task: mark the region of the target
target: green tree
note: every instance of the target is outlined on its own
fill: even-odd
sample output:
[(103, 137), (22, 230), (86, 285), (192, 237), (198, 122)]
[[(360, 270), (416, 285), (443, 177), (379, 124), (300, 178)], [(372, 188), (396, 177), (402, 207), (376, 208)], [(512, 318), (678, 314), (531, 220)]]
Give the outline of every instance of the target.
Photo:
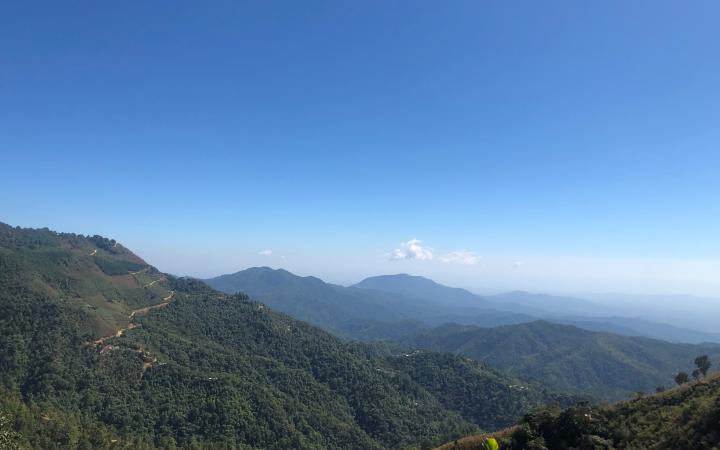
[(22, 448), (20, 444), (21, 436), (11, 428), (10, 419), (4, 413), (0, 412), (0, 449), (7, 450), (19, 450)]
[(697, 369), (702, 376), (706, 376), (707, 372), (711, 366), (708, 355), (703, 355), (696, 357), (694, 361), (698, 369)]
[(689, 375), (685, 372), (679, 372), (676, 376), (675, 378), (675, 382), (679, 385), (681, 385), (688, 382), (689, 380)]

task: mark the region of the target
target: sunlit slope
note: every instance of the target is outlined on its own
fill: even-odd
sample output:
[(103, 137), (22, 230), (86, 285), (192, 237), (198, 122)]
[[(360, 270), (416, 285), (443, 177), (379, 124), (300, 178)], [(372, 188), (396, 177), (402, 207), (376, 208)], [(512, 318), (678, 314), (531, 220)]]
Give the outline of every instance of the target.
[[(621, 449), (637, 449), (658, 450), (679, 448), (686, 449), (715, 449), (720, 447), (720, 377), (716, 375), (662, 393), (600, 407), (575, 407), (565, 410), (544, 409), (526, 416), (518, 425), (500, 433), (493, 434), (500, 443), (500, 449), (504, 450), (602, 449), (608, 450)], [(476, 435), (452, 441), (442, 446), (441, 450), (484, 450), (483, 440), (489, 435)]]
[[(487, 367), (461, 362), (461, 357), (428, 353), (421, 358), (391, 355), (370, 347), (344, 343), (324, 331), (276, 312), (246, 297), (217, 292), (201, 282), (162, 274), (119, 245), (106, 239), (3, 226), (0, 244), (0, 375), (1, 407), (14, 416), (14, 424), (29, 446), (42, 449), (75, 448), (69, 442), (84, 442), (84, 448), (166, 448), (175, 446), (199, 448), (396, 448), (437, 443), (455, 437), (510, 423), (532, 408), (557, 398), (530, 384), (518, 389), (519, 382)], [(511, 409), (497, 415), (483, 406), (494, 399)], [(460, 363), (463, 376), (452, 375), (446, 368)], [(474, 391), (471, 401), (459, 402), (458, 393)], [(448, 376), (452, 386), (438, 382)]]
[(111, 334), (128, 325), (133, 310), (163, 302), (169, 291), (169, 285), (165, 276), (117, 242), (99, 236), (87, 237), (66, 233), (59, 234), (46, 229), (35, 230), (15, 228), (0, 223), (0, 275), (3, 286), (6, 290), (25, 291), (34, 295), (45, 297), (65, 307), (84, 311), (89, 319), (82, 326), (97, 337)]

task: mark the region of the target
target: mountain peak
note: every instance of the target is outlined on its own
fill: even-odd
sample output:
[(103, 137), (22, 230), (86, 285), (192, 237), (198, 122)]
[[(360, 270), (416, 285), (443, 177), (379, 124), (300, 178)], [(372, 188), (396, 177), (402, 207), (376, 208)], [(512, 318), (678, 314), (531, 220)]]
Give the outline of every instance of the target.
[(445, 286), (425, 277), (406, 274), (397, 274), (395, 275), (384, 275), (369, 277), (354, 285), (355, 288), (368, 289), (382, 291), (414, 297), (426, 300), (430, 300), (450, 306), (472, 307), (485, 306), (482, 297), (476, 295), (464, 289)]

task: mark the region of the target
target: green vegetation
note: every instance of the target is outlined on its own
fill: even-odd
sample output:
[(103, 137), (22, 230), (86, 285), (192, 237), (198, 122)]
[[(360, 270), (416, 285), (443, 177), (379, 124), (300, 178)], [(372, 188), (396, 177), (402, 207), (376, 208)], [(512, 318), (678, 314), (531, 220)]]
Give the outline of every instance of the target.
[(230, 294), (242, 292), (274, 309), (327, 330), (338, 336), (364, 341), (397, 338), (424, 328), (415, 318), (413, 313), (422, 309), (422, 301), (408, 299), (376, 291), (343, 287), (326, 283), (316, 277), (301, 277), (281, 269), (275, 270), (265, 267), (256, 267), (206, 280), (210, 286), (222, 292)]
[(41, 304), (83, 311), (89, 316), (82, 324), (83, 329), (97, 337), (102, 336), (127, 325), (130, 312), (134, 309), (160, 303), (168, 287), (162, 283), (146, 288), (128, 273), (130, 269), (143, 268), (156, 279), (161, 276), (157, 270), (123, 247), (111, 241), (97, 236), (90, 238), (68, 233), (55, 233), (47, 229), (36, 230), (15, 228), (0, 223), (0, 285), (5, 296), (17, 296), (29, 299), (46, 298)]
[(0, 449), (7, 450), (18, 450), (22, 448), (21, 444), (22, 438), (20, 434), (15, 431), (11, 426), (9, 417), (0, 410)]
[(697, 357), (694, 361), (697, 368), (693, 373), (694, 378), (697, 379), (706, 376), (708, 371), (711, 366), (711, 363), (709, 359), (708, 355), (702, 355)]
[(144, 267), (144, 264), (131, 261), (126, 261), (108, 258), (101, 256), (95, 257), (95, 262), (100, 269), (107, 275), (113, 276), (120, 275), (126, 275), (130, 272), (138, 271)]
[(413, 381), (437, 396), (446, 408), (460, 412), (462, 416), (488, 430), (494, 430), (513, 424), (524, 412), (532, 409), (537, 405), (553, 404), (557, 406), (575, 403), (583, 399), (553, 394), (536, 384), (512, 380), (487, 366), (466, 358), (459, 358), (454, 355), (430, 352), (415, 352), (389, 359), (390, 368), (408, 374)]
[[(720, 376), (716, 375), (661, 393), (611, 405), (595, 406), (581, 405), (562, 410), (557, 408), (542, 408), (526, 415), (518, 425), (496, 435), (501, 450), (568, 450), (572, 449), (593, 450), (637, 449), (660, 450), (671, 448), (702, 449), (720, 449)], [(485, 435), (479, 435), (458, 440), (442, 446), (442, 450), (483, 450)]]
[(653, 449), (680, 448), (706, 449), (717, 448), (720, 444), (720, 378), (716, 377), (710, 380), (689, 384), (661, 394), (598, 408), (578, 407), (560, 411), (545, 410), (526, 416), (519, 430), (507, 442), (509, 450), (529, 448), (543, 449), (584, 448), (594, 449), (633, 448)]
[[(159, 448), (383, 448), (426, 447), (488, 427), (508, 425), (536, 406), (559, 398), (530, 384), (517, 391), (520, 382), (460, 357), (427, 353), (417, 358), (391, 356), (376, 347), (345, 343), (323, 331), (273, 311), (243, 295), (226, 295), (213, 290), (202, 282), (161, 274), (118, 244), (100, 238), (0, 226), (0, 409), (13, 418), (9, 436), (25, 447), (46, 449)], [(132, 274), (111, 275), (97, 263), (100, 257), (115, 261), (115, 268), (129, 262), (141, 267), (156, 284), (149, 287)], [(136, 313), (141, 308), (160, 304), (164, 306)]]
[(685, 372), (679, 372), (676, 376), (675, 378), (675, 382), (679, 385), (681, 385), (690, 381), (689, 375)]
[[(652, 392), (658, 386), (671, 384), (678, 368), (691, 366), (695, 355), (712, 351), (712, 355), (720, 355), (720, 346), (713, 344), (704, 345), (674, 344), (647, 338), (622, 336), (588, 331), (570, 326), (538, 321), (530, 323), (489, 328), (481, 328), (470, 326), (448, 325), (399, 340), (401, 346), (408, 349), (422, 349), (455, 353), (486, 363), (515, 375), (529, 378), (557, 391), (581, 393), (608, 400), (622, 399), (637, 391)], [(707, 372), (710, 366), (702, 359), (699, 364)]]

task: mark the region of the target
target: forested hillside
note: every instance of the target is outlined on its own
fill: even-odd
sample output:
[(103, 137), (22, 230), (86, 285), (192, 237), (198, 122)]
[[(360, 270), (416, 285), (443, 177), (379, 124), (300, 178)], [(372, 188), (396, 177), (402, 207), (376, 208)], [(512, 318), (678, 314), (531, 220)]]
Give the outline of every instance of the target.
[[(539, 404), (567, 400), (455, 356), (428, 354), (420, 358), (384, 355), (371, 347), (344, 343), (324, 331), (276, 312), (244, 296), (222, 294), (197, 281), (163, 275), (115, 242), (101, 238), (0, 226), (0, 355), (1, 407), (19, 433), (21, 445), (42, 449), (67, 448), (400, 448), (413, 445), (425, 446), (478, 430), (505, 426)], [(498, 401), (510, 410), (494, 413), (486, 407), (487, 401)], [(450, 366), (467, 367), (462, 377), (444, 369)], [(473, 391), (472, 402), (462, 398), (460, 393)], [(438, 380), (452, 380), (452, 387)]]
[(340, 336), (363, 340), (394, 338), (425, 328), (416, 318), (425, 305), (413, 299), (406, 299), (399, 296), (391, 297), (384, 293), (342, 287), (326, 283), (316, 277), (301, 277), (281, 269), (274, 270), (266, 267), (257, 267), (203, 281), (219, 291), (231, 294), (242, 292), (278, 311), (284, 312), (295, 318), (319, 326)]
[[(212, 287), (228, 294), (243, 292), (277, 310), (288, 314), (295, 318), (321, 327), (339, 336), (364, 341), (394, 339), (455, 320), (468, 319), (474, 324), (481, 324), (489, 326), (524, 322), (535, 320), (532, 316), (501, 311), (480, 309), (483, 303), (469, 292), (437, 285), (432, 281), (418, 277), (409, 277), (414, 280), (420, 279), (439, 287), (440, 294), (448, 290), (453, 293), (459, 292), (462, 298), (451, 303), (463, 304), (467, 307), (450, 308), (445, 295), (416, 297), (417, 289), (412, 289), (405, 292), (386, 291), (368, 288), (362, 283), (356, 286), (344, 287), (331, 284), (314, 277), (300, 277), (280, 268), (275, 270), (265, 267), (257, 267), (205, 280)], [(478, 308), (470, 308), (471, 303)]]
[(674, 384), (673, 378), (678, 371), (692, 369), (694, 357), (709, 353), (714, 358), (720, 354), (720, 346), (714, 344), (708, 345), (674, 344), (647, 338), (622, 336), (588, 331), (570, 326), (537, 321), (530, 323), (490, 328), (480, 328), (471, 326), (447, 325), (400, 340), (401, 345), (409, 350), (417, 348), (459, 354), (491, 365), (511, 373), (537, 380), (550, 388), (584, 393), (610, 400), (625, 398), (632, 393), (639, 391), (652, 392), (659, 386), (667, 387)]
[[(720, 378), (716, 375), (668, 391), (615, 404), (595, 407), (577, 406), (563, 410), (554, 408), (541, 409), (525, 416), (518, 426), (493, 435), (499, 443), (500, 450), (563, 450), (568, 449), (605, 450), (638, 449), (656, 450), (673, 449), (717, 449), (720, 445)], [(444, 445), (436, 450), (486, 450), (485, 441), (492, 435), (479, 435), (457, 440)]]

